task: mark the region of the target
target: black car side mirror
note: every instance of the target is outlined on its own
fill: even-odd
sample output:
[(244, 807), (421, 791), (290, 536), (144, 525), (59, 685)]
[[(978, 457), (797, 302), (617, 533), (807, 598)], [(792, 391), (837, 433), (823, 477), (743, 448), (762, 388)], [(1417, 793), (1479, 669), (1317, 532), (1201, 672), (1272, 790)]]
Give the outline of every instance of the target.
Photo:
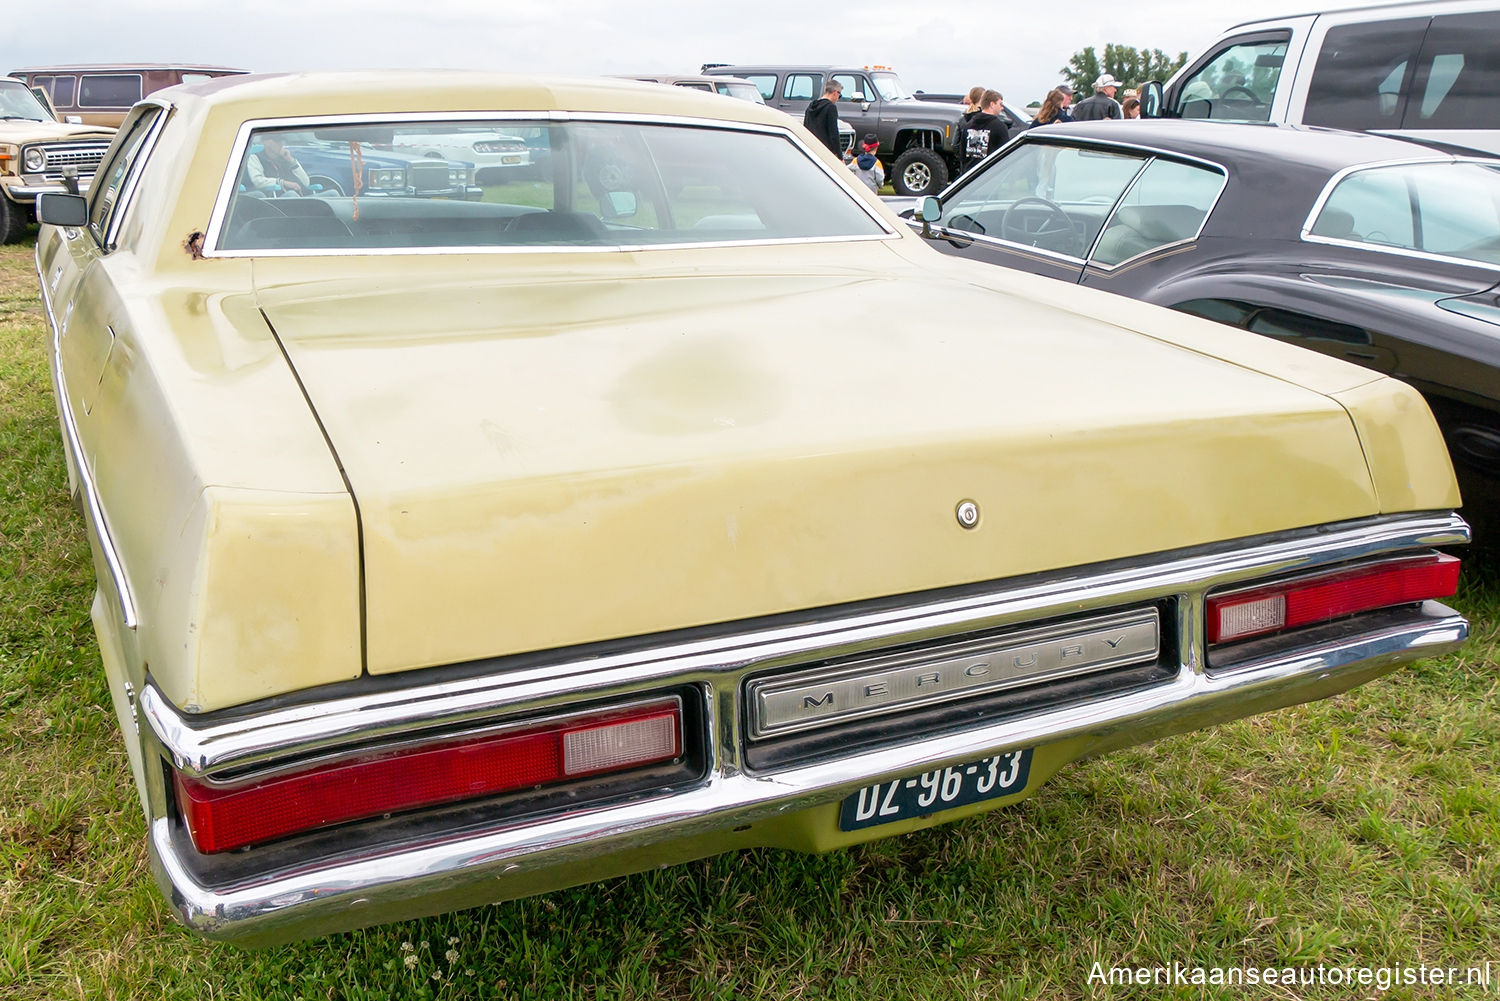
[(915, 216), (922, 221), (922, 237), (931, 238), (931, 224), (941, 218), (942, 210), (941, 203), (938, 197), (929, 195), (922, 198), (916, 209)]
[(1140, 117), (1145, 118), (1158, 118), (1163, 117), (1163, 88), (1160, 81), (1151, 81), (1146, 83), (1141, 87), (1139, 95), (1140, 107)]
[(59, 192), (45, 192), (38, 195), (36, 201), (36, 214), (39, 222), (62, 227), (82, 227), (87, 224), (88, 216), (87, 202), (85, 196)]

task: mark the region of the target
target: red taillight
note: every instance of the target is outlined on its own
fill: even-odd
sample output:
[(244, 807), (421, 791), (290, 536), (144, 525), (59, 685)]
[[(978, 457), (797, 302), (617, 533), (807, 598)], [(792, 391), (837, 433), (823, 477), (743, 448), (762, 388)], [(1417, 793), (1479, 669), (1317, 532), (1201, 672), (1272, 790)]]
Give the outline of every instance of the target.
[(675, 759), (682, 753), (681, 703), (674, 699), (629, 708), (573, 717), (529, 728), (377, 751), (300, 771), (225, 786), (178, 774), (174, 776), (177, 797), (185, 823), (199, 852), (225, 851), (332, 824), (494, 794)]
[(1439, 554), (1427, 557), (1389, 561), (1210, 598), (1207, 603), (1207, 642), (1216, 643), (1262, 635), (1390, 606), (1450, 596), (1456, 591), (1460, 562), (1456, 557)]

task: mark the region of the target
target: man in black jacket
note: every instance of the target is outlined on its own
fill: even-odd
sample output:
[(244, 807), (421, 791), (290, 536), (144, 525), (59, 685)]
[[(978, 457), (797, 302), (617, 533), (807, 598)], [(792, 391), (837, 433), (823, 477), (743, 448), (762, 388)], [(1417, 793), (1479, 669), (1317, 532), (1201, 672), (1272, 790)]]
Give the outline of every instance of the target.
[(842, 156), (842, 151), (838, 128), (838, 116), (836, 104), (841, 94), (842, 86), (836, 80), (830, 79), (825, 83), (822, 97), (810, 103), (804, 115), (804, 126), (837, 156)]
[(1111, 75), (1106, 73), (1097, 78), (1094, 84), (1094, 95), (1078, 103), (1072, 108), (1074, 121), (1087, 121), (1124, 118), (1121, 106), (1113, 99), (1119, 82)]

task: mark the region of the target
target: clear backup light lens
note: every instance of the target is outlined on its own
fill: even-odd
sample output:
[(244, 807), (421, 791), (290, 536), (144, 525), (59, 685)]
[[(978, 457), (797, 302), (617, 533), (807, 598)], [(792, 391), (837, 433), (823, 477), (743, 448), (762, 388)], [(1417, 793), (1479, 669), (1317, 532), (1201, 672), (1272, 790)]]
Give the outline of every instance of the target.
[(45, 150), (39, 147), (29, 147), (23, 153), (23, 165), (26, 170), (34, 172), (40, 172), (44, 170), (47, 160)]
[(674, 711), (664, 711), (653, 716), (581, 728), (565, 733), (563, 739), (563, 772), (571, 777), (593, 774), (648, 762), (676, 758), (680, 751), (678, 718)]
[(621, 709), (600, 711), (488, 734), (437, 739), (424, 743), (380, 749), (311, 766), (299, 771), (223, 784), (176, 773), (172, 776), (178, 807), (195, 846), (203, 854), (227, 851), (335, 824), (507, 792), (673, 760), (682, 754), (682, 709), (679, 699), (670, 698)]
[(1456, 591), (1460, 566), (1459, 559), (1439, 553), (1428, 556), (1400, 558), (1208, 598), (1207, 607), (1208, 643), (1220, 643), (1273, 633), (1381, 608), (1451, 596)]

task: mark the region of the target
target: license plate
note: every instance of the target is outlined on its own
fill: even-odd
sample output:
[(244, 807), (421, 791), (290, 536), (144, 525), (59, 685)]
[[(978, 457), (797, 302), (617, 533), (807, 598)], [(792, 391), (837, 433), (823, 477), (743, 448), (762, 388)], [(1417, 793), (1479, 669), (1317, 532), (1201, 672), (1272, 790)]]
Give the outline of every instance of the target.
[(843, 801), (840, 814), (840, 829), (847, 832), (922, 816), (1020, 792), (1026, 787), (1033, 750), (1028, 748), (1004, 753), (979, 760), (868, 786)]
[(501, 158), (503, 164), (517, 164), (521, 162), (520, 156), (505, 156)]

